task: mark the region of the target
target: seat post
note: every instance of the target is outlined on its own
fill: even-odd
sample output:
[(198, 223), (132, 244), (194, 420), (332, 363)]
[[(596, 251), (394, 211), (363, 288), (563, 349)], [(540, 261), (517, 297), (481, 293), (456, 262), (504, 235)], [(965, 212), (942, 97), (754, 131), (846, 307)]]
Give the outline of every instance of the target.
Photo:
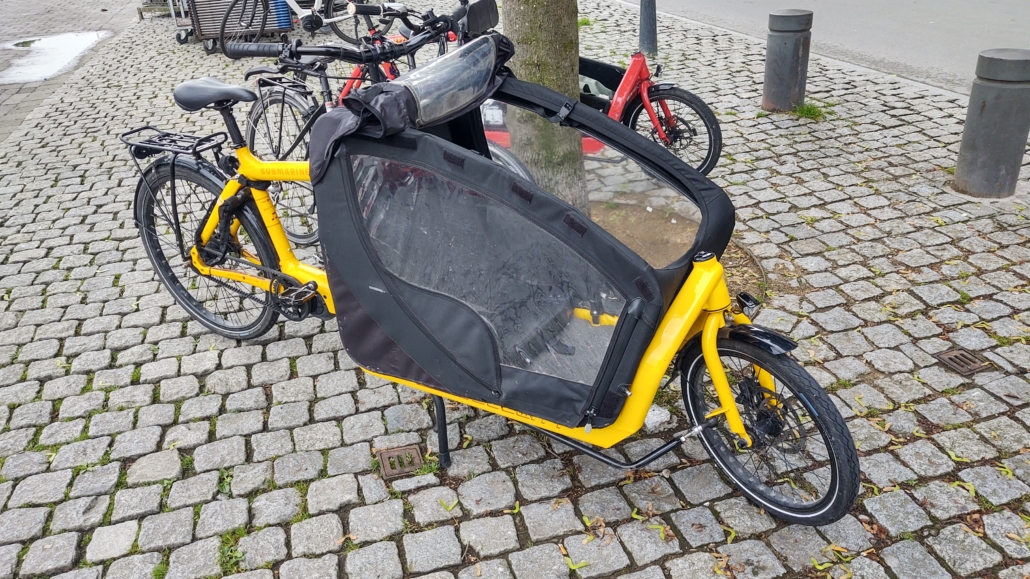
[(217, 107), (225, 123), (229, 137), (232, 143), (233, 147), (238, 149), (246, 146), (243, 136), (232, 112), (232, 103)]

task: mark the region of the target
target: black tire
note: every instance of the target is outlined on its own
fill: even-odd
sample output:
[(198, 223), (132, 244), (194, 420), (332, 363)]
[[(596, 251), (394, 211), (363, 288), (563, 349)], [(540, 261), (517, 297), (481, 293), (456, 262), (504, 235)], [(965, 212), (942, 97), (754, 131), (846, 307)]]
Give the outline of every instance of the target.
[[(276, 322), (278, 314), (271, 306), (269, 293), (249, 285), (225, 280), (220, 281), (255, 298), (248, 299), (198, 273), (181, 253), (174, 232), (174, 220), (171, 216), (171, 163), (166, 156), (150, 165), (137, 185), (134, 210), (145, 251), (160, 279), (179, 305), (204, 326), (225, 337), (241, 340), (256, 338), (266, 333)], [(217, 169), (206, 163), (180, 158), (175, 164), (175, 194), (184, 248), (188, 257), (198, 224), (206, 217), (208, 209), (222, 190), (223, 179)], [(277, 257), (268, 235), (252, 201), (241, 208), (239, 215), (240, 227), (234, 239), (236, 249), (229, 254), (239, 257), (243, 251), (267, 268), (278, 269)], [(254, 275), (263, 275), (258, 269), (243, 267), (234, 262), (227, 261), (218, 267), (241, 270)]]
[[(301, 131), (310, 117), (318, 109), (314, 103), (303, 98), (299, 93), (282, 89), (265, 91), (261, 98), (253, 104), (248, 119), (245, 137), (248, 148), (262, 160), (283, 160), (304, 161), (309, 160), (309, 132), (301, 136)], [(312, 245), (318, 242), (318, 225), (313, 190), (309, 182), (272, 182), (269, 191), (288, 239), (296, 245)], [(303, 141), (287, 156), (283, 155), (299, 137)]]
[[(773, 355), (755, 346), (731, 339), (718, 339), (718, 349), (746, 428), (754, 443), (751, 448), (735, 451), (735, 438), (724, 420), (702, 432), (700, 440), (726, 476), (752, 501), (783, 520), (806, 525), (824, 525), (840, 519), (852, 508), (860, 487), (859, 463), (856, 448), (843, 418), (822, 388), (795, 360), (785, 354)], [(695, 343), (681, 357), (682, 389), (688, 416), (695, 424), (703, 423), (707, 414), (719, 407), (699, 345)], [(754, 376), (756, 367), (768, 372), (774, 380), (777, 395), (768, 398)], [(792, 470), (792, 464), (801, 465)]]
[(529, 170), (511, 151), (493, 142), (488, 142), (488, 147), (492, 160), (499, 164), (518, 176), (530, 182), (535, 184), (536, 182)]
[(670, 130), (669, 126), (664, 127), (671, 142), (668, 146), (660, 139), (640, 99), (635, 99), (625, 110), (623, 117), (624, 124), (667, 148), (678, 157), (706, 175), (715, 167), (721, 154), (722, 144), (721, 128), (713, 112), (699, 97), (681, 88), (676, 87), (658, 88), (653, 86), (648, 95), (660, 122), (667, 125), (664, 113), (658, 103), (663, 100), (668, 104), (671, 114), (676, 118), (676, 125)]
[(218, 44), (216, 39), (208, 39), (203, 41), (203, 46), (205, 53), (209, 55), (214, 54), (218, 51)]
[[(387, 34), (394, 23), (394, 19), (387, 19), (385, 23), (381, 23), (379, 17), (352, 16), (339, 21), (329, 23), (330, 27), (337, 36), (346, 42), (358, 46), (360, 38), (366, 36), (369, 31), (368, 23), (371, 22), (374, 28), (383, 34)], [(327, 20), (347, 14), (347, 4), (351, 3), (351, 0), (327, 0), (324, 5), (324, 15)], [(357, 4), (373, 3), (368, 0), (352, 0)]]
[(264, 33), (269, 18), (270, 10), (269, 0), (232, 0), (222, 18), (220, 27), (218, 40), (224, 55), (232, 59), (237, 59), (226, 50), (227, 43), (234, 42), (249, 42), (259, 40)]
[(176, 30), (175, 36), (176, 42), (181, 45), (184, 45), (188, 43), (190, 34), (188, 30), (184, 29)]

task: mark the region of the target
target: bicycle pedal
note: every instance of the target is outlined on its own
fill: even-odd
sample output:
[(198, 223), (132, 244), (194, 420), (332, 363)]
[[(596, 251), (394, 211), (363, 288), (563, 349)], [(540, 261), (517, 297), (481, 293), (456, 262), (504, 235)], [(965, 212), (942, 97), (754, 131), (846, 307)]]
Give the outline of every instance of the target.
[(311, 281), (304, 285), (298, 286), (286, 287), (278, 294), (278, 300), (286, 305), (291, 305), (304, 303), (312, 299), (317, 294), (317, 286), (315, 282)]

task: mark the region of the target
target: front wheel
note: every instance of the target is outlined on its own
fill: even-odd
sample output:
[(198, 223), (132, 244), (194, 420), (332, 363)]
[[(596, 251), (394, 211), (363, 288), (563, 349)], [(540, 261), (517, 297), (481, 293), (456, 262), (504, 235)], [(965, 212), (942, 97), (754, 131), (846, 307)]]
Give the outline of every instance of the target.
[[(188, 159), (178, 159), (175, 165), (173, 206), (171, 162), (163, 157), (148, 167), (137, 186), (135, 197), (135, 214), (143, 247), (158, 277), (180, 306), (203, 325), (221, 335), (232, 339), (245, 340), (261, 336), (273, 326), (278, 316), (273, 307), (269, 293), (247, 284), (226, 279), (203, 276), (193, 267), (190, 255), (197, 232), (222, 189), (222, 180), (214, 167)], [(228, 255), (220, 267), (262, 277), (270, 275), (254, 266), (278, 270), (277, 256), (255, 206), (251, 200), (238, 212), (238, 224), (232, 224)]]
[(652, 87), (648, 96), (657, 118), (669, 141), (663, 141), (639, 98), (630, 103), (623, 115), (623, 122), (632, 129), (664, 146), (682, 160), (706, 175), (715, 167), (721, 154), (722, 142), (721, 130), (713, 112), (699, 97), (681, 88), (675, 87), (658, 88)]
[(258, 41), (264, 33), (271, 12), (269, 0), (232, 0), (222, 18), (220, 27), (218, 40), (224, 55), (233, 59), (239, 58), (228, 52), (227, 43)]
[[(700, 439), (708, 452), (728, 478), (752, 501), (783, 520), (806, 525), (824, 525), (840, 519), (852, 508), (861, 484), (857, 451), (845, 422), (825, 392), (800, 365), (786, 354), (774, 355), (750, 344), (730, 339), (719, 339), (717, 348), (745, 428), (753, 443), (750, 448), (738, 448), (736, 435), (730, 431), (725, 420), (701, 432)], [(686, 351), (681, 359), (682, 391), (688, 415), (695, 425), (720, 407), (699, 343)]]

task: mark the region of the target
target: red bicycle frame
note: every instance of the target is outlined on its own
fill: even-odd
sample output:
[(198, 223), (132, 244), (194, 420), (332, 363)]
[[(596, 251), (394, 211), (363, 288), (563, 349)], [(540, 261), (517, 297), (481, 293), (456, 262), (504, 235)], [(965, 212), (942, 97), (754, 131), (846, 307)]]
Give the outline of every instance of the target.
[[(645, 56), (638, 51), (631, 56), (630, 64), (614, 95), (607, 115), (613, 119), (621, 122), (626, 107), (635, 97), (639, 96), (643, 106), (656, 130), (661, 141), (667, 145), (671, 143), (648, 97), (649, 91), (652, 85), (651, 74)], [(659, 104), (667, 122), (674, 123), (674, 118), (666, 103), (663, 99)]]

